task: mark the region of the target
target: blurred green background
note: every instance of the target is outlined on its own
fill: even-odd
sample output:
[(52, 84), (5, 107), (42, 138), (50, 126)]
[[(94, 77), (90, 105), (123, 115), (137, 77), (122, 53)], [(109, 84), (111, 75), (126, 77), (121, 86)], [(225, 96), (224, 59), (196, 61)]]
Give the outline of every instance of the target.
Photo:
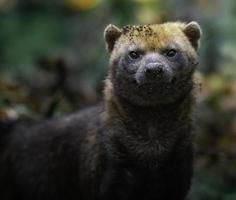
[(199, 71), (197, 80), (199, 88), (199, 92), (197, 96), (197, 107), (195, 111), (196, 136), (197, 142), (196, 148), (195, 171), (192, 189), (189, 196), (189, 200), (236, 200), (236, 194), (236, 0), (230, 0), (49, 0), (0, 0), (0, 118), (32, 118), (37, 120), (57, 116), (80, 109), (98, 102), (102, 97), (103, 81), (106, 75), (108, 59), (103, 38), (103, 30), (107, 24), (112, 23), (118, 26), (123, 26), (127, 24), (135, 24), (158, 23), (177, 20), (186, 21), (196, 20), (201, 24), (204, 34), (201, 42)]

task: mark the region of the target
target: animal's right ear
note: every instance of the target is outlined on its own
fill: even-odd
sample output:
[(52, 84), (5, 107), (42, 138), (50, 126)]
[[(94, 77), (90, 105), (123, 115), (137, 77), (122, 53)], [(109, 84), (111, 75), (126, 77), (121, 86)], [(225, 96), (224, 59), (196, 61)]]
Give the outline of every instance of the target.
[(104, 33), (104, 37), (106, 42), (106, 46), (109, 52), (111, 52), (113, 49), (116, 41), (120, 36), (122, 33), (122, 31), (117, 27), (114, 25), (110, 24), (105, 28)]

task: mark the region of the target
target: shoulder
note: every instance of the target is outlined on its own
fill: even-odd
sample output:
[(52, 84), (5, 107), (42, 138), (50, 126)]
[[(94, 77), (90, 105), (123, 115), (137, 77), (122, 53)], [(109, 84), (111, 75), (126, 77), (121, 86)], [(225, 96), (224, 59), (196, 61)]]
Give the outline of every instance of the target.
[(40, 149), (43, 145), (46, 149), (46, 146), (50, 146), (54, 144), (59, 145), (61, 144), (80, 143), (82, 139), (83, 139), (90, 128), (91, 127), (100, 123), (101, 123), (101, 116), (103, 112), (103, 105), (98, 105), (93, 107), (92, 107), (70, 114), (52, 119), (47, 120), (43, 120), (39, 122), (33, 122), (29, 124), (27, 123), (21, 123), (17, 125), (11, 133), (9, 133), (9, 141), (13, 146), (17, 146), (24, 147), (30, 146), (30, 148), (34, 146), (40, 146)]

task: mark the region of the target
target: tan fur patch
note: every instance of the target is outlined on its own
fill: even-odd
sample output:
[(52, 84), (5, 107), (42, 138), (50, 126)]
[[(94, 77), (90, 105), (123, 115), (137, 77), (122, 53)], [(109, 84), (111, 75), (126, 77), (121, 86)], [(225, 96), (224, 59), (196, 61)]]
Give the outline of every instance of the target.
[[(122, 34), (116, 43), (116, 50), (112, 54), (119, 54), (121, 50), (124, 50), (124, 45), (130, 48), (132, 47), (132, 45), (141, 49), (145, 51), (155, 51), (159, 52), (168, 48), (180, 48), (180, 50), (186, 51), (190, 55), (195, 55), (196, 53), (194, 49), (191, 45), (187, 37), (183, 31), (185, 23), (175, 22), (169, 22), (169, 23), (149, 25), (130, 26), (130, 25), (126, 26), (122, 28)], [(112, 59), (115, 56), (111, 56)], [(123, 48), (118, 48), (122, 46)]]

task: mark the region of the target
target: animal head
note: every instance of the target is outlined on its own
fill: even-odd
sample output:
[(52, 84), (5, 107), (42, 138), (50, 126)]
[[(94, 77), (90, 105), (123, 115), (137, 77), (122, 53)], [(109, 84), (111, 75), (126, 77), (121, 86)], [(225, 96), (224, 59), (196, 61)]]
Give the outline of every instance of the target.
[(104, 31), (104, 35), (107, 47), (110, 54), (110, 67), (109, 80), (116, 95), (126, 99), (135, 104), (140, 105), (155, 105), (159, 103), (172, 103), (191, 90), (192, 84), (192, 76), (197, 64), (197, 50), (199, 46), (199, 40), (201, 36), (201, 29), (197, 22), (184, 23), (178, 22), (171, 22), (167, 23), (150, 25), (130, 26), (126, 26), (121, 29), (113, 25), (108, 25)]

